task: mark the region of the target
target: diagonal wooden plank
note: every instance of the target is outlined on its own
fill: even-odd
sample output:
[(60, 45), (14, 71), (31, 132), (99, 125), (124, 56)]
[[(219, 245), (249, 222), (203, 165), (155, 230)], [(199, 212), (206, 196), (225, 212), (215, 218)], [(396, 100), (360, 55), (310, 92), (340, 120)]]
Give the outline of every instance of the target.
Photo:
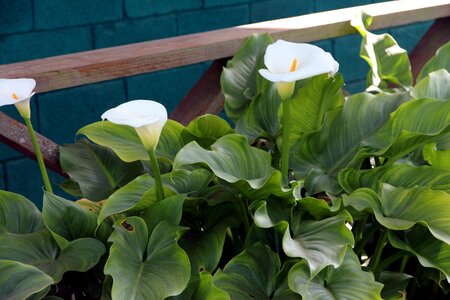
[[(2, 112), (0, 112), (0, 141), (23, 154), (35, 160), (36, 159), (32, 143), (26, 126)], [(36, 133), (41, 151), (47, 168), (59, 174), (64, 175), (59, 163), (59, 145), (46, 138), (38, 133)]]
[(391, 1), (324, 12), (283, 19), (252, 24), (219, 30), (115, 47), (5, 65), (0, 66), (0, 78), (32, 77), (36, 79), (38, 83), (36, 91), (41, 92), (65, 88), (176, 67), (206, 61), (233, 56), (247, 36), (253, 33), (267, 32), (272, 34), (275, 39), (281, 38), (296, 41), (308, 42), (346, 35), (356, 31), (348, 23), (359, 11), (363, 10), (374, 16), (373, 30), (450, 16), (450, 2), (446, 0), (405, 0), (403, 1)]
[(422, 38), (416, 46), (411, 53), (410, 58), (413, 76), (415, 79), (420, 72), (420, 71), (428, 60), (435, 55), (437, 49), (449, 41), (450, 41), (450, 17), (446, 17), (448, 18), (437, 19)]
[(224, 59), (215, 60), (190, 91), (178, 105), (171, 114), (170, 118), (176, 120), (186, 126), (191, 120), (206, 113), (217, 114), (222, 111), (224, 103), (224, 98), (221, 91), (220, 78), (222, 70), (229, 58), (222, 58)]

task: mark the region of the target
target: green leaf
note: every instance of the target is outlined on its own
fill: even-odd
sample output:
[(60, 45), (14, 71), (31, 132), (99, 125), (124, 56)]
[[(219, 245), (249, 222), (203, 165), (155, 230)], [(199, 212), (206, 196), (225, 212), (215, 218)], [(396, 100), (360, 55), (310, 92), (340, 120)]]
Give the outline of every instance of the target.
[(99, 225), (105, 219), (109, 216), (120, 213), (128, 211), (134, 209), (138, 210), (143, 209), (147, 207), (152, 203), (157, 201), (157, 199), (153, 197), (153, 201), (151, 198), (144, 199), (147, 201), (141, 201), (144, 195), (148, 190), (154, 186), (154, 179), (147, 174), (143, 174), (112, 194), (104, 204), (99, 214), (97, 222)]
[(322, 75), (316, 76), (308, 80), (307, 84), (296, 91), (292, 99), (291, 110), (291, 119), (295, 120), (291, 126), (291, 141), (297, 140), (303, 133), (319, 130), (322, 125), (326, 113), (335, 108), (342, 107), (344, 104), (344, 96), (341, 89), (343, 85), (343, 80), (342, 75), (338, 74), (331, 78), (327, 73)]
[(301, 295), (303, 300), (311, 300), (334, 299), (338, 300), (349, 299), (353, 300), (366, 299), (381, 299), (380, 295), (383, 285), (375, 281), (373, 274), (362, 271), (358, 258), (350, 248), (346, 252), (345, 257), (341, 265), (337, 269), (330, 266), (325, 269), (312, 279), (307, 262), (303, 260), (298, 263), (290, 270), (288, 280), (289, 286), (292, 290)]
[(337, 181), (337, 175), (340, 170), (351, 165), (359, 165), (357, 155), (361, 144), (378, 130), (389, 118), (391, 113), (401, 104), (409, 99), (409, 95), (405, 93), (391, 94), (381, 93), (377, 95), (366, 93), (361, 93), (349, 97), (342, 108), (335, 109), (327, 113), (322, 126), (320, 130), (303, 134), (291, 150), (290, 167), (295, 171), (297, 176), (302, 177), (306, 176), (305, 184), (308, 196), (324, 191), (338, 194), (341, 189)]
[[(198, 142), (202, 147), (207, 148), (212, 144), (219, 138), (223, 136), (234, 132), (228, 123), (228, 122), (218, 116), (214, 115), (207, 114), (196, 118), (193, 120), (186, 126), (182, 132), (182, 134), (185, 140), (194, 140)], [(177, 153), (174, 153), (174, 158)]]
[(8, 191), (0, 190), (0, 234), (7, 232), (20, 234), (31, 233), (43, 229), (44, 225), (40, 211), (37, 208), (32, 202), (20, 195)]
[(405, 290), (410, 280), (414, 277), (407, 274), (387, 271), (382, 271), (377, 277), (377, 281), (384, 285), (381, 295), (383, 299), (392, 300), (406, 300), (406, 292)]
[(93, 212), (85, 209), (77, 203), (62, 198), (51, 193), (45, 192), (44, 194), (43, 211), (43, 219), (47, 228), (50, 230), (61, 248), (63, 248), (68, 242), (79, 238), (88, 237), (94, 237), (97, 224), (97, 215)]
[(3, 299), (25, 299), (45, 289), (55, 282), (52, 278), (38, 269), (32, 266), (20, 263), (21, 262), (6, 260), (0, 260), (0, 294)]
[(160, 222), (165, 221), (171, 224), (178, 225), (181, 219), (183, 211), (183, 204), (186, 199), (186, 195), (175, 195), (155, 203), (146, 209), (143, 213), (142, 217), (146, 223), (149, 232), (151, 233), (156, 227)]
[(444, 134), (449, 127), (450, 123), (450, 101), (444, 101), (433, 99), (419, 99), (407, 102), (402, 105), (392, 114), (390, 119), (377, 132), (364, 142), (365, 146), (371, 147), (371, 153), (389, 158), (391, 164), (400, 158), (427, 143), (434, 141), (440, 134)]
[(291, 217), (293, 207), (297, 204), (291, 199), (268, 198), (266, 201), (262, 201), (261, 205), (256, 209), (254, 216), (254, 224), (261, 228), (270, 228), (275, 226), (283, 221), (289, 221)]
[(264, 81), (258, 74), (258, 70), (264, 67), (264, 56), (267, 46), (274, 42), (269, 34), (259, 34), (261, 35), (252, 34), (244, 43), (235, 55), (232, 60), (228, 61), (227, 65), (224, 69), (221, 76), (221, 84), (222, 90), (225, 96), (225, 110), (228, 116), (235, 121), (241, 117), (252, 98), (258, 94)]
[(411, 88), (413, 82), (409, 58), (406, 50), (401, 48), (390, 34), (383, 34), (377, 35), (367, 31), (366, 26), (370, 26), (371, 20), (370, 16), (364, 14), (360, 17), (356, 18), (351, 21), (351, 25), (356, 28), (363, 38), (360, 51), (360, 57), (367, 61), (371, 69), (368, 79), (369, 84), (378, 87), (384, 87), (389, 82), (402, 86), (407, 89)]
[(106, 275), (111, 275), (113, 279), (112, 294), (112, 299), (125, 299), (129, 300), (140, 299), (161, 299), (180, 294), (187, 286), (190, 276), (190, 268), (189, 259), (185, 252), (178, 246), (176, 240), (181, 227), (164, 222), (159, 223), (149, 237), (147, 227), (142, 219), (138, 217), (131, 217), (116, 222), (114, 226), (115, 230), (109, 239), (112, 244), (109, 257), (106, 263), (104, 271)]
[(277, 89), (275, 84), (267, 84), (262, 87), (262, 91), (251, 101), (248, 107), (240, 118), (236, 122), (236, 130), (238, 133), (246, 135), (251, 140), (261, 136), (266, 137), (272, 137), (276, 136), (279, 128), (279, 121), (278, 112), (281, 102)]
[(223, 270), (218, 270), (213, 277), (213, 283), (219, 288), (225, 291), (230, 295), (231, 299), (269, 299), (275, 289), (275, 279), (280, 267), (280, 261), (278, 255), (270, 250), (270, 248), (261, 244), (256, 244), (248, 248), (228, 262)]
[(249, 147), (246, 137), (236, 134), (229, 134), (218, 139), (211, 147), (211, 151), (206, 150), (201, 147), (196, 142), (192, 142), (185, 146), (177, 155), (174, 162), (174, 170), (188, 164), (205, 163), (213, 172), (218, 177), (228, 182), (233, 183), (242, 180), (246, 181), (251, 187), (256, 189), (262, 187), (268, 180), (271, 176), (274, 170), (271, 166), (271, 155), (264, 151), (256, 148)]
[(218, 300), (229, 300), (231, 299), (229, 295), (224, 291), (216, 287), (213, 282), (211, 274), (207, 272), (201, 272), (200, 275), (200, 279), (199, 286), (192, 299), (203, 300), (207, 300), (211, 299)]
[(442, 271), (450, 284), (450, 244), (447, 242), (443, 242), (437, 239), (428, 231), (426, 227), (415, 225), (412, 229), (402, 233), (397, 233), (390, 231), (388, 234), (389, 240), (394, 247), (413, 253), (424, 267), (431, 267)]
[(126, 163), (122, 161), (108, 148), (93, 144), (84, 139), (71, 144), (60, 147), (60, 159), (62, 168), (70, 177), (74, 181), (78, 183), (83, 194), (83, 196), (91, 200), (103, 200), (110, 196), (113, 192), (126, 184), (143, 172), (142, 165), (138, 162), (130, 163)]
[(429, 73), (428, 75), (416, 84), (416, 86), (412, 89), (411, 94), (414, 98), (431, 98), (444, 100), (448, 100), (450, 97), (450, 89), (448, 88), (450, 85), (450, 74), (446, 69), (442, 69)]
[[(90, 124), (80, 129), (77, 134), (82, 134), (86, 136), (92, 141), (100, 145), (111, 148), (124, 162), (131, 162), (139, 160), (149, 160), (149, 156), (134, 128), (129, 126), (114, 124), (108, 121), (102, 121)], [(160, 138), (156, 151), (158, 155), (161, 155), (171, 159), (185, 143), (181, 136), (181, 133), (183, 126), (177, 122), (172, 120), (168, 120), (163, 129)]]
[(437, 191), (422, 187), (415, 187), (407, 189), (401, 187), (397, 188), (384, 183), (381, 194), (377, 195), (374, 191), (366, 188), (359, 189), (347, 196), (343, 196), (345, 206), (351, 206), (359, 211), (369, 209), (373, 212), (378, 222), (389, 229), (396, 230), (405, 230), (410, 228), (417, 224), (421, 224), (427, 227), (433, 236), (440, 240), (450, 244), (450, 212), (450, 194), (442, 191)]
[(442, 46), (437, 50), (436, 55), (431, 58), (425, 65), (417, 77), (417, 82), (418, 82), (423, 79), (429, 74), (434, 71), (436, 71), (440, 69), (446, 69), (449, 73), (450, 71), (450, 63), (449, 65), (450, 57), (450, 42), (447, 42), (446, 44)]
[(207, 187), (213, 178), (213, 174), (209, 170), (201, 169), (195, 169), (191, 171), (184, 169), (176, 169), (171, 173), (167, 173), (162, 175), (162, 180), (164, 185), (168, 186), (178, 194), (197, 194), (203, 192)]
[(432, 143), (425, 145), (423, 148), (423, 157), (431, 166), (449, 171), (450, 171), (450, 149), (442, 150), (438, 150), (436, 144), (437, 143)]
[(428, 187), (434, 190), (442, 190), (450, 193), (450, 172), (435, 167), (425, 166), (421, 166), (417, 167), (406, 164), (396, 164), (392, 166), (377, 167), (372, 169), (364, 170), (344, 169), (339, 175), (339, 181), (341, 185), (348, 194), (362, 187), (367, 187), (376, 191), (380, 190), (380, 183), (387, 183), (393, 186), (399, 187), (410, 188), (417, 186)]
[(318, 221), (303, 221), (297, 232), (294, 232), (294, 238), (292, 238), (288, 227), (285, 232), (283, 238), (283, 249), (287, 256), (304, 258), (308, 262), (311, 277), (315, 276), (327, 266), (331, 265), (337, 268), (342, 264), (349, 245), (354, 246), (354, 239), (352, 233), (344, 224), (348, 221), (352, 221), (349, 212), (343, 211), (341, 213), (333, 217)]
[(282, 268), (276, 276), (275, 283), (276, 286), (274, 294), (272, 298), (270, 299), (279, 300), (298, 300), (298, 294), (295, 293), (289, 288), (288, 283), (288, 277), (290, 269), (299, 261), (297, 260), (287, 260), (284, 264)]
[(62, 278), (63, 274), (68, 271), (75, 271), (84, 272), (95, 266), (105, 251), (105, 246), (100, 241), (90, 238), (84, 238), (75, 240), (69, 243), (60, 251), (57, 245), (48, 231), (44, 229), (30, 234), (14, 234), (6, 233), (0, 236), (0, 259), (12, 260), (33, 266), (44, 272), (53, 278), (55, 282), (59, 282)]

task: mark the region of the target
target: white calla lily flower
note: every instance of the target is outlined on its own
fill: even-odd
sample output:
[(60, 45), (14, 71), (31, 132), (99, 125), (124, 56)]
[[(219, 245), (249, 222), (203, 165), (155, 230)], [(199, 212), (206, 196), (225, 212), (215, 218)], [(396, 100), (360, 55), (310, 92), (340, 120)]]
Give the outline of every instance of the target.
[(33, 91), (36, 85), (36, 81), (34, 79), (26, 78), (20, 78), (16, 79), (0, 79), (0, 106), (9, 105), (14, 104), (23, 118), (28, 119), (31, 117), (30, 108), (30, 98), (35, 94)]
[(168, 117), (166, 108), (160, 103), (150, 100), (134, 100), (122, 104), (103, 113), (101, 117), (104, 121), (106, 119), (115, 124), (126, 125), (134, 127), (144, 146), (148, 150), (155, 150), (159, 140), (160, 135), (164, 126), (167, 121)]
[(280, 95), (282, 99), (291, 98), (296, 81), (327, 73), (333, 75), (338, 71), (339, 65), (334, 59), (331, 54), (314, 45), (303, 43), (296, 43), (279, 40), (268, 46), (264, 58), (264, 63), (268, 69), (260, 69), (259, 73), (268, 80), (276, 83)]

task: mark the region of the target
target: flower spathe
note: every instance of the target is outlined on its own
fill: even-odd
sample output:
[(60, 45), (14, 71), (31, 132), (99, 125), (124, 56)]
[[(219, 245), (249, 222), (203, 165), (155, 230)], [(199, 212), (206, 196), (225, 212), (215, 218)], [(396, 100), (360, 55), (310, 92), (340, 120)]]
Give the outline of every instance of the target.
[(30, 98), (35, 94), (33, 91), (36, 85), (36, 80), (29, 78), (19, 78), (15, 79), (0, 79), (0, 106), (9, 105), (14, 104), (22, 117), (25, 119), (29, 119), (31, 117), (30, 108)]
[(339, 65), (329, 53), (314, 45), (303, 43), (295, 43), (282, 40), (277, 40), (276, 42), (268, 46), (264, 58), (264, 62), (267, 69), (260, 69), (259, 72), (264, 78), (277, 84), (278, 91), (282, 99), (286, 99), (291, 97), (294, 89), (295, 81), (312, 77), (318, 75), (327, 73), (333, 75), (338, 71)]
[(148, 150), (155, 150), (159, 140), (162, 129), (167, 121), (167, 111), (163, 105), (157, 102), (150, 100), (134, 100), (122, 104), (103, 113), (101, 117), (104, 121), (106, 119), (113, 123), (121, 125), (126, 125), (134, 127), (144, 146)]

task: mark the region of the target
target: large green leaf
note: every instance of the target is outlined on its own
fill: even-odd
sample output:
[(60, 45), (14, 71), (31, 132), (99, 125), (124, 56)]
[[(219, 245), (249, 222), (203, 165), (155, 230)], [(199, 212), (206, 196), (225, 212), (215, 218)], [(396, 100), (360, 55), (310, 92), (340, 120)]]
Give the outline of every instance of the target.
[(236, 256), (225, 266), (223, 270), (218, 270), (213, 277), (213, 282), (218, 288), (222, 289), (228, 293), (232, 299), (271, 299), (272, 294), (275, 289), (275, 279), (277, 274), (280, 269), (280, 261), (278, 255), (271, 251), (269, 247), (261, 244), (256, 244), (244, 250), (245, 251)]
[(338, 193), (341, 189), (337, 181), (337, 175), (340, 170), (351, 165), (360, 148), (361, 143), (375, 133), (389, 118), (391, 113), (400, 105), (409, 99), (408, 93), (389, 94), (385, 93), (374, 95), (367, 93), (361, 93), (349, 97), (342, 108), (335, 109), (326, 114), (322, 128), (317, 131), (307, 133), (301, 136), (297, 143), (293, 145), (291, 152), (290, 166), (300, 178), (306, 176), (305, 187), (309, 195), (324, 191)]
[(187, 195), (174, 195), (155, 203), (148, 208), (144, 211), (142, 217), (146, 223), (148, 231), (151, 233), (156, 227), (160, 222), (165, 221), (171, 224), (178, 225), (181, 219), (183, 211), (183, 205)]
[(59, 245), (62, 248), (70, 241), (80, 238), (87, 237), (94, 237), (97, 224), (97, 215), (92, 211), (87, 210), (75, 202), (64, 199), (51, 193), (45, 192), (44, 196), (43, 211), (43, 218), (46, 226), (52, 233)]
[(111, 244), (110, 255), (105, 266), (104, 273), (113, 277), (112, 299), (124, 299), (128, 300), (143, 299), (161, 299), (180, 294), (188, 284), (190, 276), (190, 268), (189, 259), (185, 252), (177, 245), (177, 236), (182, 227), (163, 222), (159, 223), (149, 237), (147, 227), (142, 219), (138, 217), (131, 217), (116, 222), (114, 226), (115, 230), (110, 239)]
[[(90, 124), (80, 129), (78, 133), (86, 136), (92, 141), (96, 143), (111, 148), (124, 162), (131, 162), (139, 160), (149, 160), (149, 156), (134, 128), (129, 126), (114, 124), (108, 121), (103, 121)], [(172, 120), (168, 120), (162, 131), (156, 151), (158, 155), (162, 155), (171, 159), (185, 143), (181, 135), (181, 133), (183, 126), (177, 122)]]
[(371, 149), (370, 152), (376, 155), (382, 155), (390, 159), (390, 164), (423, 145), (434, 141), (440, 134), (444, 134), (449, 128), (450, 122), (450, 101), (444, 101), (424, 98), (424, 99), (413, 100), (403, 104), (394, 112), (388, 122), (373, 135), (363, 143)]
[(433, 236), (440, 240), (450, 244), (450, 212), (450, 194), (442, 191), (437, 191), (422, 187), (415, 187), (407, 189), (399, 187), (397, 188), (384, 183), (381, 195), (376, 194), (373, 190), (365, 188), (358, 189), (349, 195), (343, 197), (345, 206), (351, 206), (359, 211), (362, 211), (367, 209), (373, 211), (377, 221), (387, 228), (394, 230), (405, 230), (410, 228), (417, 224), (421, 224), (427, 227)]
[(419, 81), (426, 77), (430, 72), (436, 71), (440, 69), (446, 69), (449, 73), (450, 71), (450, 63), (449, 65), (450, 57), (450, 42), (447, 42), (446, 44), (442, 46), (437, 50), (436, 55), (429, 60), (422, 69), (418, 76), (416, 80)]
[(133, 209), (139, 210), (147, 207), (158, 200), (155, 198), (146, 198), (145, 201), (141, 201), (144, 195), (148, 190), (154, 186), (154, 179), (147, 174), (143, 174), (112, 194), (104, 204), (99, 214), (97, 222), (99, 224), (106, 218), (109, 216), (127, 211)]
[[(218, 116), (214, 115), (207, 114), (196, 118), (193, 120), (183, 129), (182, 134), (185, 140), (194, 140), (198, 142), (202, 147), (207, 148), (212, 144), (219, 138), (223, 136), (234, 132), (228, 123), (228, 122)], [(177, 153), (174, 153), (174, 158)]]
[(440, 70), (432, 72), (427, 76), (417, 83), (415, 87), (412, 89), (411, 94), (414, 98), (432, 98), (444, 100), (448, 100), (450, 97), (450, 73), (444, 69), (440, 69)]
[(126, 163), (119, 159), (111, 149), (93, 144), (83, 139), (78, 142), (60, 147), (60, 159), (62, 168), (70, 177), (73, 181), (77, 182), (83, 194), (83, 196), (91, 200), (103, 200), (110, 196), (113, 192), (126, 184), (143, 172), (142, 165), (138, 162), (130, 163)]
[(312, 277), (316, 276), (319, 272), (327, 266), (331, 265), (337, 268), (342, 264), (348, 247), (354, 245), (354, 239), (352, 233), (345, 225), (346, 221), (351, 221), (351, 217), (348, 212), (344, 211), (333, 217), (318, 221), (303, 221), (297, 232), (294, 232), (294, 238), (292, 238), (288, 227), (285, 232), (283, 238), (283, 251), (290, 257), (297, 257), (304, 258), (307, 262), (309, 266), (309, 272)]
[(341, 185), (348, 194), (362, 187), (367, 187), (377, 191), (379, 190), (380, 183), (387, 183), (393, 186), (399, 187), (410, 188), (417, 186), (429, 187), (435, 190), (442, 190), (450, 193), (450, 171), (428, 166), (420, 166), (418, 167), (406, 164), (396, 164), (392, 166), (378, 167), (371, 169), (364, 170), (344, 169), (339, 175), (339, 181)]
[(276, 137), (279, 127), (279, 121), (278, 112), (281, 102), (275, 84), (268, 84), (261, 88), (262, 90), (251, 102), (241, 117), (236, 122), (236, 131), (241, 134), (243, 134), (252, 139), (262, 136), (263, 137)]
[(450, 171), (450, 148), (445, 150), (438, 150), (437, 147), (436, 143), (432, 143), (425, 145), (423, 148), (423, 157), (428, 163), (434, 167)]
[(291, 117), (293, 121), (291, 127), (291, 140), (295, 140), (299, 138), (301, 134), (317, 130), (321, 127), (326, 113), (335, 108), (344, 106), (344, 96), (341, 89), (343, 85), (343, 79), (340, 73), (331, 78), (327, 73), (322, 75), (316, 76), (307, 81), (306, 85), (297, 90), (292, 98), (291, 111)]
[(164, 174), (162, 176), (162, 180), (164, 185), (169, 187), (177, 193), (180, 194), (197, 194), (203, 192), (207, 187), (213, 178), (213, 174), (209, 170), (201, 169), (188, 170), (184, 169), (177, 169), (172, 172)]
[(413, 253), (418, 259), (423, 266), (435, 268), (443, 272), (446, 277), (448, 282), (450, 282), (450, 244), (440, 241), (430, 234), (426, 227), (415, 225), (412, 229), (402, 233), (396, 233), (392, 231), (389, 232), (389, 240), (394, 247)]
[(211, 169), (216, 176), (228, 182), (233, 183), (242, 180), (246, 181), (252, 188), (259, 188), (264, 185), (271, 176), (274, 170), (271, 166), (271, 156), (265, 151), (255, 148), (249, 146), (246, 137), (235, 134), (229, 134), (218, 139), (211, 147), (211, 151), (203, 149), (198, 143), (192, 142), (185, 146), (177, 155), (174, 162), (174, 170), (188, 164), (204, 163)]
[(307, 262), (303, 260), (298, 263), (290, 270), (288, 279), (289, 287), (294, 291), (302, 296), (302, 299), (309, 300), (333, 299), (340, 300), (381, 299), (380, 295), (383, 285), (375, 281), (373, 274), (362, 271), (358, 257), (353, 252), (350, 247), (346, 252), (345, 257), (341, 265), (337, 269), (330, 266), (325, 269), (312, 279)]
[(7, 232), (21, 234), (34, 232), (43, 229), (44, 225), (40, 211), (37, 208), (32, 202), (20, 195), (8, 191), (0, 190), (0, 234)]
[(268, 34), (264, 34), (258, 35), (254, 34), (247, 39), (241, 47), (239, 51), (234, 55), (233, 59), (228, 62), (221, 75), (221, 84), (222, 90), (225, 96), (225, 110), (228, 116), (235, 121), (242, 115), (252, 98), (258, 94), (264, 81), (258, 73), (259, 69), (264, 68), (264, 56), (267, 46), (273, 42), (272, 37)]
[(55, 282), (52, 278), (38, 269), (32, 266), (20, 263), (21, 262), (6, 260), (0, 260), (0, 294), (3, 299), (25, 299), (45, 289)]
[(378, 87), (383, 87), (387, 85), (386, 82), (390, 82), (407, 88), (411, 88), (413, 82), (410, 63), (406, 50), (401, 48), (393, 38), (388, 34), (382, 34), (378, 35), (367, 31), (366, 26), (370, 26), (373, 17), (364, 14), (361, 16), (352, 20), (351, 25), (356, 28), (363, 38), (360, 51), (360, 56), (370, 64), (371, 70), (368, 79), (369, 84)]
[(105, 245), (96, 239), (88, 238), (83, 238), (75, 240), (69, 243), (61, 251), (49, 232), (45, 229), (29, 234), (14, 234), (6, 233), (0, 236), (0, 259), (11, 260), (17, 261), (25, 264), (32, 265), (53, 278), (55, 282), (59, 282), (65, 272), (72, 271), (85, 272), (97, 264), (100, 258), (105, 252)]
[(201, 272), (200, 275), (200, 279), (198, 288), (194, 295), (192, 299), (205, 300), (213, 299), (216, 300), (229, 300), (231, 299), (229, 295), (224, 291), (216, 287), (213, 282), (211, 274), (207, 272)]

